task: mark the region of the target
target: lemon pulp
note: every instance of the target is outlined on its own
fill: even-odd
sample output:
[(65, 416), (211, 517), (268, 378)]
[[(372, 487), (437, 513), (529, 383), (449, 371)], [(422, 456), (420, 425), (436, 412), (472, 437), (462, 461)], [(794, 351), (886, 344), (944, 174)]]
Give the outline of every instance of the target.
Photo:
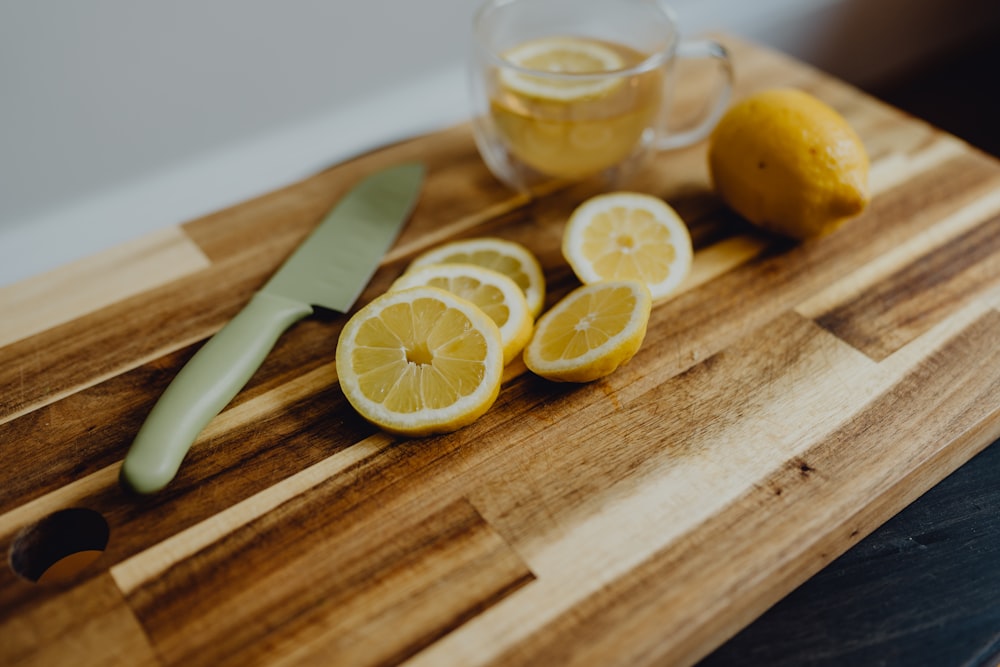
[(434, 287), (416, 287), (386, 294), (374, 300), (349, 320), (338, 341), (336, 363), (340, 383), (346, 397), (361, 415), (390, 432), (413, 435), (447, 432), (468, 424), (486, 411), (498, 395), (503, 366), (503, 357), (499, 329), (478, 307), (459, 297)]
[(580, 287), (573, 291), (540, 318), (534, 336), (525, 349), (524, 358), (527, 367), (538, 375), (557, 381), (587, 382), (606, 376), (631, 359), (641, 346), (650, 316), (652, 299), (645, 285), (636, 281), (604, 281)]
[[(360, 389), (369, 399), (379, 402), (392, 412), (411, 413), (427, 408), (436, 409), (451, 405), (480, 385), (486, 373), (484, 360), (487, 344), (482, 333), (469, 328), (462, 314), (437, 303), (423, 303), (415, 305), (400, 304), (387, 308), (379, 319), (366, 322), (358, 332), (356, 344), (364, 349), (355, 353), (355, 364), (362, 369), (358, 375)], [(359, 359), (363, 354), (378, 361), (374, 363)]]
[(671, 294), (689, 273), (693, 255), (690, 236), (684, 223), (672, 208), (663, 200), (647, 194), (627, 192), (616, 192), (596, 196), (581, 204), (572, 214), (563, 234), (563, 254), (580, 280), (586, 284), (601, 280), (636, 280), (645, 283), (655, 299), (659, 300)]
[(509, 363), (519, 354), (530, 338), (533, 325), (533, 318), (523, 291), (512, 279), (501, 273), (478, 265), (455, 263), (430, 264), (412, 269), (396, 280), (390, 289), (394, 290), (425, 285), (440, 288), (468, 300), (477, 306), (494, 321), (499, 329), (504, 350), (504, 364)]

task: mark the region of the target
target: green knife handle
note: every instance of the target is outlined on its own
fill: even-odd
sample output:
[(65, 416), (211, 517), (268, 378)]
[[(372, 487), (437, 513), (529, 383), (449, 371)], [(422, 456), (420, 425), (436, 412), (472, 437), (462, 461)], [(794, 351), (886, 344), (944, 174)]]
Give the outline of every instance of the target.
[(241, 312), (203, 346), (181, 370), (164, 392), (140, 429), (122, 465), (121, 479), (124, 484), (141, 494), (152, 493), (165, 487), (175, 476), (188, 450), (204, 428), (232, 399), (246, 384), (259, 367), (282, 333), (294, 323), (313, 312), (312, 306), (263, 292), (258, 292)]

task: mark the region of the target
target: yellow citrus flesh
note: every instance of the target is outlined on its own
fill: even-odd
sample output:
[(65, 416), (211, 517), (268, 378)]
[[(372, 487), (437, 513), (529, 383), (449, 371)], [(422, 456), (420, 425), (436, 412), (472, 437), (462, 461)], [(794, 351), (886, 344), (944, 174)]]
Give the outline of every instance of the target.
[(493, 237), (479, 237), (451, 242), (431, 249), (414, 259), (409, 269), (439, 263), (455, 263), (472, 264), (496, 271), (511, 278), (524, 292), (532, 317), (537, 317), (543, 307), (545, 294), (545, 280), (540, 264), (533, 254), (523, 246), (517, 243)]
[(539, 319), (534, 335), (524, 352), (524, 360), (527, 367), (536, 374), (554, 381), (587, 382), (607, 376), (632, 358), (641, 346), (645, 335), (651, 311), (652, 300), (649, 292), (643, 283), (636, 281), (605, 281), (579, 287), (561, 300)]
[(504, 364), (508, 364), (521, 352), (531, 336), (534, 322), (524, 292), (511, 278), (496, 271), (475, 265), (455, 263), (451, 264), (430, 264), (416, 268), (404, 274), (389, 289), (396, 290), (428, 285), (449, 291), (475, 304), (495, 322), (499, 330), (503, 347)]
[(340, 385), (346, 398), (361, 415), (388, 432), (410, 436), (420, 436), (453, 431), (472, 422), (488, 410), (498, 396), (503, 368), (503, 354), (499, 331), (495, 323), (475, 305), (447, 291), (428, 286), (389, 292), (375, 299), (351, 317), (341, 333), (336, 350), (336, 364)]
[(717, 193), (734, 211), (764, 229), (798, 239), (804, 239), (829, 233), (862, 212), (869, 202), (868, 176), (869, 162), (863, 143), (848, 122), (835, 110), (809, 93), (792, 89), (773, 89), (751, 95), (732, 106), (723, 117), (711, 135), (709, 149), (709, 166)]
[(673, 293), (690, 271), (693, 256), (691, 240), (686, 225), (671, 207), (659, 198), (639, 193), (617, 192), (593, 197), (582, 204), (573, 212), (564, 230), (562, 252), (577, 276), (585, 284), (608, 280), (638, 280), (646, 285), (654, 300), (661, 300)]

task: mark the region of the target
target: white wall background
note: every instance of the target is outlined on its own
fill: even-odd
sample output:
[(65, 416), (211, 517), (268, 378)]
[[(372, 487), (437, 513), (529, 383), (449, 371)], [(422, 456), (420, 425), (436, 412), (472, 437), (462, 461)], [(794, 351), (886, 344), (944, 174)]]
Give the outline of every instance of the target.
[[(475, 0), (90, 0), (0, 0), (0, 285), (4, 285), (162, 226), (180, 222), (289, 182), (371, 145), (466, 119), (462, 64)], [(684, 33), (725, 30), (771, 45), (857, 83), (870, 84), (973, 36), (996, 32), (1000, 22), (999, 0), (673, 0)]]

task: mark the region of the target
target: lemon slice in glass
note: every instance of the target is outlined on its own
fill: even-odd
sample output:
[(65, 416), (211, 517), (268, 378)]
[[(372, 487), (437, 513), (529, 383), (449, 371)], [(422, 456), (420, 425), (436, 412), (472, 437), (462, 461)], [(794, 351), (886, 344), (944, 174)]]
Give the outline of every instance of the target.
[(522, 351), (532, 334), (534, 321), (523, 291), (511, 278), (496, 271), (475, 265), (454, 263), (456, 264), (432, 264), (416, 268), (404, 274), (391, 286), (390, 290), (405, 289), (425, 285), (441, 288), (468, 300), (485, 312), (498, 326), (503, 347), (505, 365), (509, 363)]
[[(520, 68), (559, 75), (596, 75), (622, 69), (627, 65), (621, 54), (597, 40), (587, 38), (566, 36), (562, 37), (547, 37), (524, 42), (504, 52), (501, 57), (507, 62)], [(576, 76), (568, 77), (535, 75), (512, 68), (500, 70), (499, 77), (502, 86), (509, 90), (525, 96), (548, 100), (569, 101), (587, 97), (598, 97), (606, 94), (622, 83), (619, 78)]]
[(691, 240), (686, 225), (672, 208), (661, 199), (650, 195), (627, 192), (616, 192), (593, 197), (582, 204), (573, 212), (564, 230), (562, 253), (582, 283), (587, 284), (603, 280), (638, 280), (646, 284), (654, 300), (661, 300), (674, 292), (690, 271), (693, 256)]
[(450, 242), (431, 249), (414, 259), (408, 270), (431, 264), (442, 263), (461, 263), (478, 265), (501, 273), (511, 278), (524, 292), (532, 317), (537, 317), (543, 307), (545, 294), (545, 280), (540, 264), (533, 254), (523, 246), (514, 242), (492, 237), (479, 237)]
[(427, 286), (384, 293), (351, 317), (341, 333), (336, 350), (336, 366), (341, 388), (348, 401), (365, 418), (388, 432), (410, 436), (420, 436), (453, 431), (474, 421), (491, 407), (499, 392), (503, 368), (503, 350), (499, 331), (493, 320), (474, 304), (442, 289)]
[(524, 351), (524, 360), (527, 367), (536, 374), (554, 381), (587, 382), (607, 376), (632, 358), (639, 349), (645, 336), (651, 310), (652, 299), (648, 290), (643, 283), (636, 281), (605, 281), (579, 287), (561, 300), (539, 319), (534, 335)]

